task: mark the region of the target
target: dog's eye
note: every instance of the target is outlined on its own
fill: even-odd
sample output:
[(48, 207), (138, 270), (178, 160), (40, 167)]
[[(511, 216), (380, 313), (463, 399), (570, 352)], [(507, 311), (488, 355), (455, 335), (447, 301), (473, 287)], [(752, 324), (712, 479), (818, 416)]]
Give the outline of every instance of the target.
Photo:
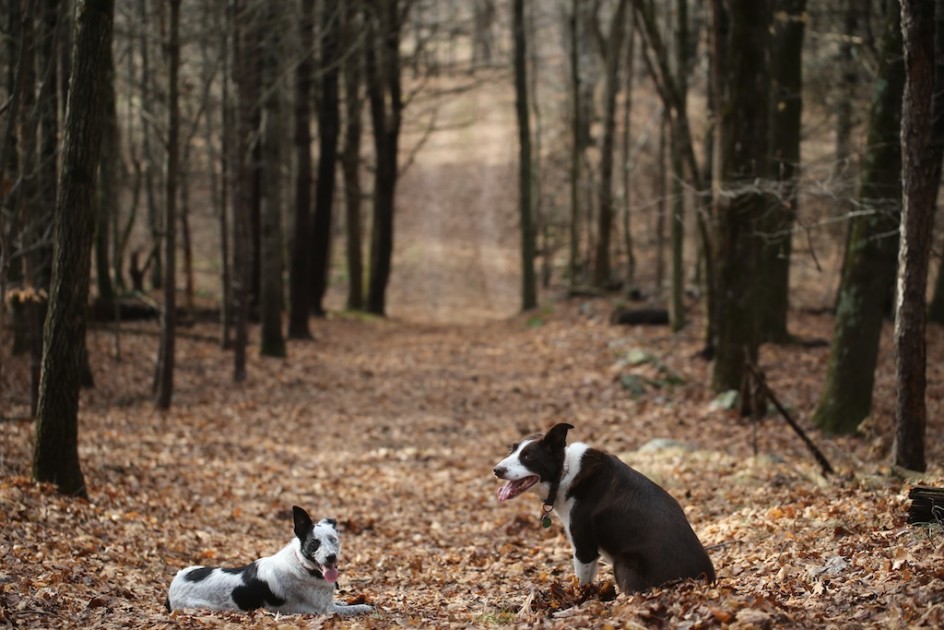
[(526, 450), (522, 452), (520, 457), (522, 461), (527, 461), (531, 459), (532, 455), (530, 451)]
[(337, 538), (333, 537), (329, 537), (328, 542), (332, 545), (336, 545), (338, 542)]

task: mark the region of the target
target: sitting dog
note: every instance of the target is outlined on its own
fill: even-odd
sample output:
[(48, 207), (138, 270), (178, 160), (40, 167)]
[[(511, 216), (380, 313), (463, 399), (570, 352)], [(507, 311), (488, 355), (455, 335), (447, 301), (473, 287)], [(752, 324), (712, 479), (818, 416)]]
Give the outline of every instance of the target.
[(715, 572), (711, 561), (677, 501), (658, 485), (614, 456), (581, 443), (566, 444), (566, 435), (572, 424), (560, 423), (551, 428), (546, 435), (534, 435), (513, 446), (510, 454), (494, 468), (494, 475), (508, 482), (497, 492), (500, 501), (509, 500), (532, 488), (544, 501), (543, 526), (550, 526), (549, 512), (553, 510), (561, 520), (573, 548), (573, 566), (581, 585), (593, 582), (600, 554), (613, 566), (616, 582), (624, 593), (634, 593), (683, 578), (698, 578), (715, 581)]
[(327, 519), (314, 523), (302, 507), (293, 506), (295, 538), (279, 552), (240, 568), (220, 568), (193, 566), (180, 570), (171, 583), (165, 605), (168, 610), (194, 608), (245, 611), (262, 608), (275, 612), (289, 614), (329, 614), (350, 615), (369, 612), (373, 608), (368, 605), (347, 605), (334, 603), (334, 591), (339, 574), (337, 559), (340, 547), (335, 520)]

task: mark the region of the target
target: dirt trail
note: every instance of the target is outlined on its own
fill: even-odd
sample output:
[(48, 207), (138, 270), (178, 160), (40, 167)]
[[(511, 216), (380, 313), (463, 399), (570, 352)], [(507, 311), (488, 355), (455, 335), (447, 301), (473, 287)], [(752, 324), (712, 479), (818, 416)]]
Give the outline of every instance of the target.
[[(435, 118), (438, 128), (425, 143), (399, 183), (393, 268), (388, 294), (388, 315), (412, 321), (469, 323), (500, 319), (514, 314), (520, 305), (519, 290), (516, 178), (517, 159), (511, 91), (485, 85), (439, 104)], [(402, 144), (406, 155), (420, 140), (428, 115), (404, 132)]]

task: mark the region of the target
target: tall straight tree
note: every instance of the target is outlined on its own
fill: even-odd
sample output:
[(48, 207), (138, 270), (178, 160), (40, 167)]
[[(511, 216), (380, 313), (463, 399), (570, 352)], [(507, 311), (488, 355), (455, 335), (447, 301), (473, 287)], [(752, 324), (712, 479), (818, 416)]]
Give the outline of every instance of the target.
[(260, 309), (261, 319), (260, 352), (262, 356), (285, 357), (287, 350), (282, 328), (283, 302), (283, 251), (281, 219), (281, 191), (280, 105), (278, 79), (280, 72), (279, 45), (280, 34), (278, 21), (283, 14), (282, 5), (283, 0), (266, 0), (264, 14), (265, 24), (261, 44), (264, 100), (261, 131), (262, 153), (262, 181), (263, 205), (261, 221), (261, 256), (262, 264)]
[(296, 158), (294, 211), (294, 237), (292, 243), (289, 283), (289, 317), (288, 334), (291, 339), (310, 339), (309, 318), (311, 289), (309, 285), (311, 264), (309, 235), (311, 231), (312, 141), (311, 132), (311, 110), (310, 103), (313, 72), (314, 30), (314, 0), (301, 0), (298, 20), (300, 59), (295, 68), (294, 143)]
[(760, 267), (765, 281), (759, 284), (761, 338), (766, 341), (785, 342), (789, 337), (787, 322), (789, 303), (789, 273), (792, 248), (792, 233), (797, 213), (802, 111), (802, 55), (805, 24), (806, 0), (775, 0), (771, 62), (772, 96), (770, 135), (771, 175), (778, 185), (778, 193), (771, 205), (771, 211), (764, 221), (765, 244), (761, 251)]
[(69, 97), (65, 115), (62, 162), (54, 222), (54, 251), (49, 311), (45, 325), (43, 358), (33, 457), (33, 474), (36, 480), (54, 483), (59, 491), (67, 495), (88, 496), (78, 456), (78, 403), (84, 344), (94, 222), (94, 203), (96, 172), (99, 160), (107, 73), (104, 67), (112, 40), (114, 0), (80, 0), (76, 6), (74, 45)]
[(675, 39), (676, 55), (675, 90), (677, 94), (679, 113), (671, 125), (672, 201), (672, 209), (670, 235), (671, 251), (671, 282), (669, 304), (669, 313), (670, 327), (673, 332), (679, 332), (685, 324), (684, 293), (684, 222), (685, 218), (684, 161), (684, 139), (681, 135), (679, 120), (687, 117), (688, 75), (691, 54), (688, 21), (688, 0), (677, 0)]
[[(934, 58), (935, 62), (934, 81), (934, 93), (932, 101), (932, 129), (931, 158), (934, 162), (936, 167), (935, 176), (936, 181), (940, 182), (944, 155), (944, 0), (935, 0)], [(928, 320), (937, 323), (944, 323), (944, 257), (940, 258), (938, 266), (932, 299), (928, 309)]]
[(233, 32), (233, 61), (232, 68), (236, 89), (235, 138), (233, 149), (235, 156), (232, 172), (233, 202), (233, 288), (232, 292), (234, 323), (234, 382), (242, 382), (247, 378), (246, 359), (251, 293), (253, 281), (252, 215), (254, 202), (255, 154), (254, 143), (258, 88), (257, 67), (253, 62), (256, 57), (258, 38), (258, 28), (255, 23), (257, 5), (249, 0), (233, 0), (229, 7), (228, 16), (229, 25)]
[(170, 0), (167, 52), (168, 81), (167, 102), (167, 142), (166, 147), (164, 237), (165, 277), (163, 283), (163, 295), (164, 301), (161, 320), (161, 334), (154, 387), (156, 406), (160, 409), (169, 409), (172, 400), (176, 333), (176, 236), (180, 114), (179, 105), (179, 84), (180, 48), (179, 29), (181, 0)]
[(879, 58), (880, 64), (871, 107), (866, 151), (862, 161), (858, 198), (859, 211), (852, 221), (839, 291), (833, 337), (823, 386), (813, 420), (816, 425), (830, 433), (854, 433), (871, 411), (872, 397), (881, 331), (895, 279), (901, 202), (901, 144), (899, 136), (905, 72), (902, 55), (899, 0), (887, 0)]
[(910, 470), (925, 471), (927, 467), (925, 456), (925, 435), (927, 422), (926, 397), (926, 330), (925, 300), (934, 211), (938, 185), (940, 161), (931, 159), (932, 98), (935, 86), (934, 75), (934, 3), (924, 0), (901, 0), (901, 16), (906, 79), (903, 97), (901, 130), (902, 152), (903, 207), (901, 222), (901, 244), (898, 263), (898, 283), (895, 334), (897, 377), (896, 429), (894, 447), (894, 463)]
[(512, 0), (514, 53), (515, 99), (519, 141), (519, 213), (521, 248), (522, 280), (522, 310), (530, 310), (537, 306), (537, 282), (534, 264), (535, 242), (531, 196), (531, 144), (528, 100), (527, 63), (527, 45), (524, 15), (524, 0)]
[(391, 270), (394, 236), (395, 193), (398, 176), (398, 151), (403, 107), (400, 44), (403, 23), (407, 18), (412, 3), (399, 0), (372, 0), (367, 16), (367, 42), (366, 75), (375, 157), (373, 204), (374, 219), (372, 224), (367, 311), (379, 315), (384, 315), (386, 310), (386, 292)]
[(347, 308), (353, 310), (363, 309), (363, 268), (361, 202), (362, 195), (360, 182), (363, 102), (362, 94), (364, 49), (360, 42), (359, 34), (362, 23), (362, 8), (359, 2), (347, 2), (343, 7), (344, 16), (343, 33), (344, 49), (349, 51), (343, 62), (345, 123), (343, 148), (341, 152), (345, 202), (346, 252), (348, 278)]
[[(719, 171), (721, 189), (715, 201), (716, 292), (717, 300), (714, 316), (717, 338), (712, 384), (715, 391), (740, 390), (746, 358), (756, 362), (758, 349), (757, 298), (755, 276), (759, 239), (757, 231), (759, 220), (768, 211), (769, 199), (755, 184), (767, 177), (768, 141), (768, 33), (770, 13), (768, 0), (731, 0), (728, 4), (729, 27), (724, 91), (720, 95), (720, 165), (716, 165)], [(716, 13), (713, 17), (718, 20), (723, 18)]]
[(312, 310), (316, 316), (324, 316), (325, 312), (323, 304), (330, 266), (331, 232), (340, 127), (339, 92), (339, 74), (340, 70), (339, 45), (341, 21), (341, 4), (339, 0), (323, 0), (321, 8), (321, 27), (320, 32), (321, 52), (320, 59), (321, 71), (320, 96), (318, 109), (319, 147), (318, 169), (315, 196), (315, 209), (311, 241), (312, 265)]
[(628, 0), (619, 0), (611, 20), (608, 35), (602, 44), (605, 70), (604, 77), (603, 130), (600, 163), (600, 179), (598, 195), (599, 202), (597, 239), (594, 263), (594, 285), (601, 287), (606, 286), (611, 280), (610, 252), (614, 210), (613, 176), (616, 130), (616, 103), (620, 82), (620, 62), (622, 58)]

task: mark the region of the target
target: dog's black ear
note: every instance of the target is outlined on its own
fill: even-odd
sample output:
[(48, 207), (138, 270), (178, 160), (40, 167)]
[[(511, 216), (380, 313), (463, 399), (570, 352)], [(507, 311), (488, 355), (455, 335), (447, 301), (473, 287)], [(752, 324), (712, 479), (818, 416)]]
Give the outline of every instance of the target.
[(566, 438), (568, 430), (572, 429), (575, 427), (568, 423), (558, 423), (549, 430), (543, 439), (543, 441), (553, 448), (556, 449), (563, 449), (566, 445)]
[(293, 506), (294, 531), (296, 536), (301, 540), (303, 540), (307, 534), (313, 527), (313, 522), (305, 510), (298, 506)]

